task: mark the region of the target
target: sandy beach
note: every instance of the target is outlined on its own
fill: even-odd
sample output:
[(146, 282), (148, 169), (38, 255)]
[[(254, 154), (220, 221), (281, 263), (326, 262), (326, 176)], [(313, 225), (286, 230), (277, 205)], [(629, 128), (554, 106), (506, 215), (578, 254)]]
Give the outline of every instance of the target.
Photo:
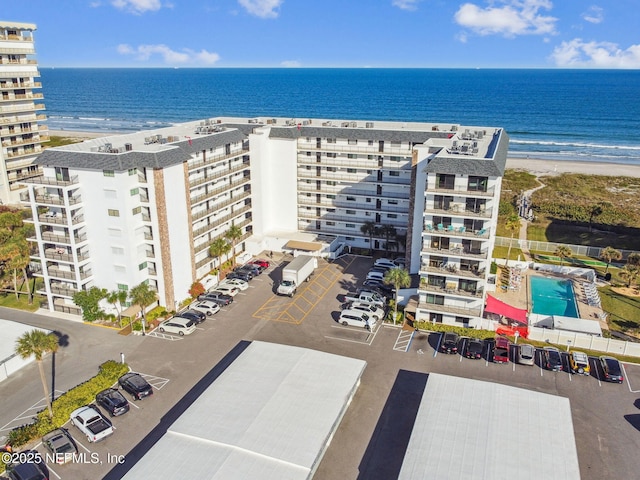
[[(556, 175), (564, 173), (578, 173), (590, 175), (625, 176), (640, 178), (640, 166), (624, 164), (610, 163), (585, 162), (567, 161), (559, 161), (523, 158), (507, 158), (506, 168), (511, 169), (520, 169), (528, 171), (533, 174), (542, 176), (547, 175)], [(81, 140), (117, 135), (116, 132), (109, 133), (70, 131), (64, 130), (49, 130), (50, 135)]]

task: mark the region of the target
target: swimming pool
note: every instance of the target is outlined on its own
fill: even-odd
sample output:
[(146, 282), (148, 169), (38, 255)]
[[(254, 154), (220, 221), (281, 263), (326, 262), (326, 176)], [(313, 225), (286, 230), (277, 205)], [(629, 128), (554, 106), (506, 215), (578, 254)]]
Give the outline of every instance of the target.
[(577, 305), (571, 281), (537, 276), (530, 276), (531, 297), (533, 313), (551, 315), (579, 318)]

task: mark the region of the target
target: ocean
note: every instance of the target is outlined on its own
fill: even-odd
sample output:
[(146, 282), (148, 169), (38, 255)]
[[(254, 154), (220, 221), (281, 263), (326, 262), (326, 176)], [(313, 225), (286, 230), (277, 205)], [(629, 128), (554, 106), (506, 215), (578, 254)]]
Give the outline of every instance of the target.
[(156, 128), (174, 123), (221, 116), (413, 121), (504, 127), (511, 137), (510, 157), (640, 164), (640, 70), (480, 69), (136, 69), (40, 68), (49, 129), (54, 130), (125, 132)]

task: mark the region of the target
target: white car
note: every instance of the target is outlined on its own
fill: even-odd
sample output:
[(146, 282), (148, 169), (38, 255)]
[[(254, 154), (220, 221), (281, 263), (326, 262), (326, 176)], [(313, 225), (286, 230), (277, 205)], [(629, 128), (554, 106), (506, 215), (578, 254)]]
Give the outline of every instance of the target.
[(385, 313), (384, 309), (378, 307), (378, 306), (374, 305), (364, 302), (352, 302), (348, 307), (348, 309), (357, 310), (363, 311), (376, 319), (376, 321), (383, 320)]
[(346, 309), (341, 312), (338, 322), (345, 326), (352, 326), (364, 328), (367, 330), (371, 330), (375, 325), (377, 323), (375, 318), (360, 310)]
[(229, 296), (234, 297), (241, 291), (238, 287), (231, 285), (222, 283), (213, 289), (214, 292), (219, 292)]
[(384, 278), (385, 274), (381, 272), (377, 271), (369, 271), (366, 277), (367, 280), (375, 280), (384, 281)]
[(204, 313), (208, 316), (214, 315), (219, 312), (221, 308), (219, 304), (211, 301), (197, 301), (192, 303), (188, 308), (194, 310)]
[(383, 267), (391, 269), (393, 268), (397, 268), (398, 266), (394, 261), (384, 258), (380, 258), (382, 259), (377, 259), (374, 263), (375, 268), (376, 267)]
[(222, 285), (229, 285), (233, 286), (237, 288), (241, 291), (246, 291), (249, 287), (249, 286), (248, 282), (238, 278), (231, 278), (229, 279), (225, 279), (219, 284)]
[(162, 333), (167, 332), (171, 333), (175, 333), (181, 336), (192, 334), (196, 329), (195, 321), (184, 318), (177, 317), (173, 317), (168, 319), (161, 323), (158, 327), (158, 331)]

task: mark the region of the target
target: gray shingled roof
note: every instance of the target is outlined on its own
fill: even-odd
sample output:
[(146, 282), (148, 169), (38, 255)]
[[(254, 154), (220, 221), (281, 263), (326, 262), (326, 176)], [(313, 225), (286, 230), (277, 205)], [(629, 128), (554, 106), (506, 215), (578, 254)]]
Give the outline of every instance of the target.
[(407, 142), (417, 144), (421, 144), (432, 138), (447, 138), (452, 134), (449, 132), (427, 131), (393, 130), (388, 130), (368, 128), (343, 127), (326, 127), (302, 126), (298, 129), (297, 127), (272, 127), (268, 137), (273, 138), (296, 139), (300, 137), (321, 138), (336, 138), (345, 139), (382, 141), (397, 142)]
[(232, 143), (241, 142), (247, 139), (245, 134), (238, 130), (230, 130), (219, 133), (203, 136), (193, 136), (190, 145), (188, 140), (164, 145), (158, 150), (153, 152), (132, 150), (120, 153), (110, 153), (66, 150), (62, 147), (48, 149), (39, 155), (35, 163), (39, 165), (54, 167), (54, 166), (82, 169), (96, 169), (122, 171), (137, 167), (152, 168), (162, 168), (181, 163), (190, 159), (193, 153), (211, 148), (216, 148)]
[(509, 138), (505, 131), (501, 129), (500, 134), (495, 136), (488, 149), (487, 158), (483, 158), (471, 157), (463, 155), (442, 153), (438, 155), (427, 164), (426, 171), (430, 173), (459, 174), (496, 177), (503, 176), (506, 165)]

